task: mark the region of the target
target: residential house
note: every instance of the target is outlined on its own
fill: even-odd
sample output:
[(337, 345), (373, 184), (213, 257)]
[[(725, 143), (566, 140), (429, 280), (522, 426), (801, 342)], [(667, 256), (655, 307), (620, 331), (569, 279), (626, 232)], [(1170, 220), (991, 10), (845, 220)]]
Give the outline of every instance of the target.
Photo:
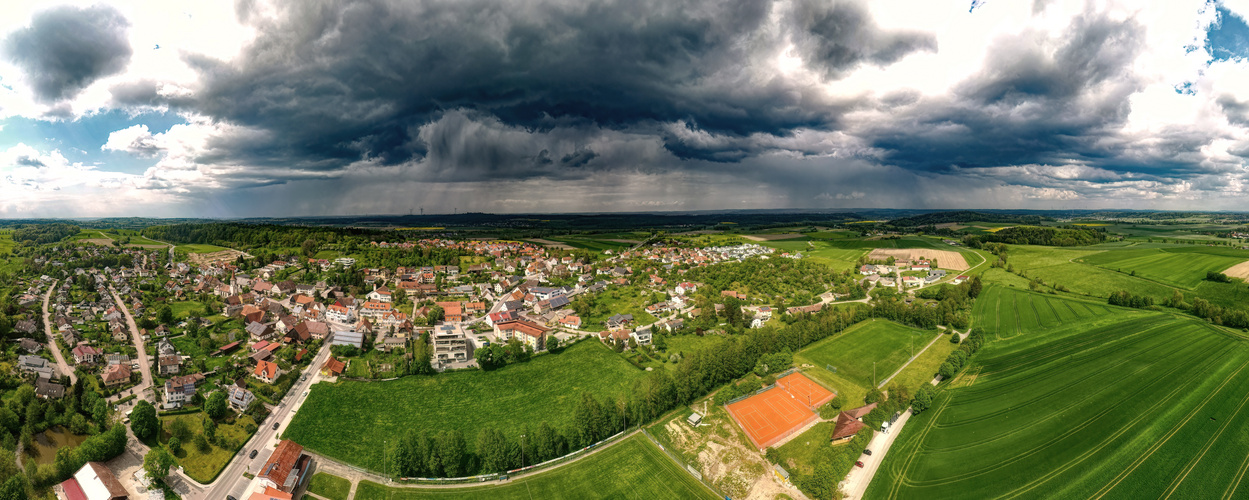
[(333, 322), (340, 323), (348, 323), (352, 321), (353, 317), (350, 309), (338, 302), (328, 307), (326, 313), (326, 319)]
[(866, 426), (861, 419), (877, 407), (875, 402), (866, 406), (857, 408), (851, 410), (840, 412), (829, 440), (834, 444), (849, 441), (856, 434)]
[(452, 324), (442, 324), (435, 327), (431, 336), (431, 342), (433, 346), (432, 361), (435, 367), (440, 368), (451, 362), (464, 362), (472, 359), (472, 348), (465, 331), (461, 326)]
[(100, 350), (85, 344), (81, 344), (72, 349), (72, 354), (77, 364), (88, 364), (95, 363), (102, 354)]
[(259, 360), (253, 372), (253, 376), (262, 381), (269, 384), (274, 383), (280, 374), (280, 370), (277, 364), (266, 360)]
[(18, 359), (18, 366), (19, 370), (25, 373), (31, 373), (35, 374), (37, 379), (49, 379), (56, 376), (56, 372), (47, 359), (41, 357), (28, 355), (20, 355)]
[(605, 324), (609, 330), (613, 330), (622, 328), (634, 321), (633, 314), (616, 314), (606, 319)]
[(241, 378), (236, 384), (232, 384), (227, 390), (228, 399), (227, 400), (231, 407), (239, 411), (245, 411), (256, 398), (246, 387)]
[(35, 382), (35, 395), (42, 399), (61, 399), (65, 393), (65, 386), (40, 379)]
[(177, 374), (180, 372), (181, 364), (181, 357), (176, 355), (168, 355), (164, 356), (160, 356), (158, 360), (158, 374), (163, 377)]
[(358, 315), (363, 318), (374, 319), (379, 319), (385, 314), (391, 311), (392, 307), (390, 303), (383, 302), (372, 300), (361, 303)]
[(59, 484), (60, 495), (69, 500), (127, 500), (129, 493), (107, 466), (100, 462), (88, 462), (70, 478)]
[(392, 303), (393, 296), (392, 291), (385, 286), (382, 286), (367, 294), (368, 300), (386, 303)]
[(268, 339), (274, 336), (275, 331), (272, 325), (268, 325), (256, 322), (251, 322), (244, 328), (252, 338), (259, 339)]
[(545, 335), (548, 329), (542, 326), (527, 320), (520, 320), (499, 325), (495, 327), (495, 333), (502, 339), (508, 340), (515, 339), (526, 345), (530, 346), (535, 352), (545, 350)]
[(652, 342), (653, 336), (651, 328), (649, 326), (637, 328), (629, 336), (639, 345), (650, 345)]
[(573, 329), (580, 329), (582, 322), (580, 317), (576, 315), (569, 315), (559, 319), (559, 324), (565, 327)]
[(33, 339), (24, 337), (17, 340), (21, 349), (26, 352), (32, 354), (36, 354), (42, 349), (43, 345)]
[(271, 487), (287, 493), (292, 493), (302, 486), (311, 467), (311, 457), (304, 454), (302, 446), (290, 440), (282, 440), (256, 475), (256, 479), (261, 487)]
[(177, 408), (190, 401), (192, 397), (196, 392), (196, 385), (202, 379), (202, 375), (190, 375), (173, 377), (167, 380), (164, 387), (164, 404), (165, 408)]
[(131, 371), (129, 364), (118, 364), (109, 366), (102, 373), (101, 378), (105, 386), (111, 387), (125, 384), (130, 381)]
[(325, 376), (336, 377), (342, 374), (346, 367), (345, 363), (332, 356), (321, 366), (321, 374)]

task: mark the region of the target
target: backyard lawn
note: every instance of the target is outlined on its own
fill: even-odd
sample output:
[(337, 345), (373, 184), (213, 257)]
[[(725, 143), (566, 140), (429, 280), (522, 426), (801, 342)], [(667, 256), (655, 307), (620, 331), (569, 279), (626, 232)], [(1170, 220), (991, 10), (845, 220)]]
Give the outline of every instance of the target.
[[(210, 444), (208, 452), (201, 452), (191, 438), (183, 441), (180, 452), (176, 456), (178, 464), (182, 466), (188, 476), (202, 483), (208, 483), (214, 480), (234, 455), (238, 448), (226, 449)], [(224, 438), (239, 447), (252, 435), (245, 428), (249, 423), (254, 432), (255, 425), (251, 417), (243, 416), (231, 424), (219, 423), (216, 429), (218, 439)], [(203, 433), (203, 413), (193, 414), (161, 417), (162, 429), (160, 439), (162, 444), (167, 444), (170, 437), (171, 421), (182, 420), (188, 425), (192, 437)]]

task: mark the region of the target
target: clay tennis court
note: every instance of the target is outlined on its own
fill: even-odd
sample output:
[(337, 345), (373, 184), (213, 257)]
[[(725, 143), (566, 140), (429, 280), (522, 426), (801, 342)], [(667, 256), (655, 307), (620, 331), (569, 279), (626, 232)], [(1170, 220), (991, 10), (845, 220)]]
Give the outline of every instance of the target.
[[(787, 381), (787, 385), (782, 386), (779, 380), (776, 387), (726, 406), (729, 413), (747, 434), (755, 446), (761, 449), (768, 447), (818, 418), (817, 414), (806, 402), (809, 395), (816, 407), (832, 398), (835, 395), (799, 373), (795, 373), (780, 379)], [(794, 387), (797, 393), (790, 392), (789, 387)]]
[(800, 373), (794, 373), (777, 380), (777, 385), (794, 395), (799, 402), (806, 403), (812, 408), (817, 408), (831, 400), (835, 395), (830, 391), (811, 380)]

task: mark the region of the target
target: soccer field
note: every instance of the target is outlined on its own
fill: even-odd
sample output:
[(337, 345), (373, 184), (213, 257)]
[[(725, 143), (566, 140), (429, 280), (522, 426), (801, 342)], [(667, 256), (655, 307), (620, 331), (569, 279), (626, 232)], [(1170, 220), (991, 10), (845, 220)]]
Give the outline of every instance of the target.
[(383, 440), (392, 440), (408, 431), (458, 429), (463, 432), (471, 451), (480, 429), (486, 426), (496, 427), (513, 439), (522, 434), (525, 425), (535, 428), (543, 421), (560, 430), (571, 422), (574, 410), (583, 393), (588, 392), (601, 399), (623, 395), (631, 384), (646, 375), (599, 342), (591, 340), (578, 343), (558, 354), (541, 355), (528, 362), (511, 365), (492, 371), (470, 371), (446, 373), (430, 376), (411, 376), (388, 382), (359, 382), (317, 383), (283, 435), (310, 449), (339, 460), (377, 470), (384, 468)]
[(1225, 498), (1249, 496), (1249, 485), (1240, 485), (1249, 468), (1249, 431), (1249, 348), (1244, 339), (1199, 321), (1162, 314), (1118, 315), (1110, 324), (1066, 326), (1038, 335), (1027, 334), (991, 343), (929, 410), (911, 419), (888, 454), (864, 498)]
[[(935, 337), (936, 333), (927, 332), (885, 320), (870, 320), (847, 329), (842, 333), (816, 343), (800, 351), (796, 356), (797, 361), (804, 361), (822, 369), (830, 364), (837, 369), (837, 375), (869, 388), (873, 385), (873, 362), (875, 362), (875, 378), (877, 382), (883, 380), (903, 365), (911, 356), (912, 348), (917, 353)], [(834, 386), (835, 390), (844, 391), (844, 389)]]
[(447, 489), (411, 489), (391, 488), (363, 480), (357, 487), (356, 500), (410, 500), (433, 499), (447, 500), (488, 498), (492, 500), (531, 499), (577, 499), (600, 498), (641, 499), (714, 499), (718, 497), (669, 458), (644, 436), (638, 434), (593, 455), (554, 470), (524, 477), (508, 483), (488, 486)]

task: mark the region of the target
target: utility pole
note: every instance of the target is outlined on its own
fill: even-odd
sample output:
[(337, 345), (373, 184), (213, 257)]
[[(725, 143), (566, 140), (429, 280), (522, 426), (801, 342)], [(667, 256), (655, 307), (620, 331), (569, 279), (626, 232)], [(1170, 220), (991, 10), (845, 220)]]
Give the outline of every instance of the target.
[(876, 384), (876, 363), (874, 360), (873, 365), (873, 385), (875, 388)]

